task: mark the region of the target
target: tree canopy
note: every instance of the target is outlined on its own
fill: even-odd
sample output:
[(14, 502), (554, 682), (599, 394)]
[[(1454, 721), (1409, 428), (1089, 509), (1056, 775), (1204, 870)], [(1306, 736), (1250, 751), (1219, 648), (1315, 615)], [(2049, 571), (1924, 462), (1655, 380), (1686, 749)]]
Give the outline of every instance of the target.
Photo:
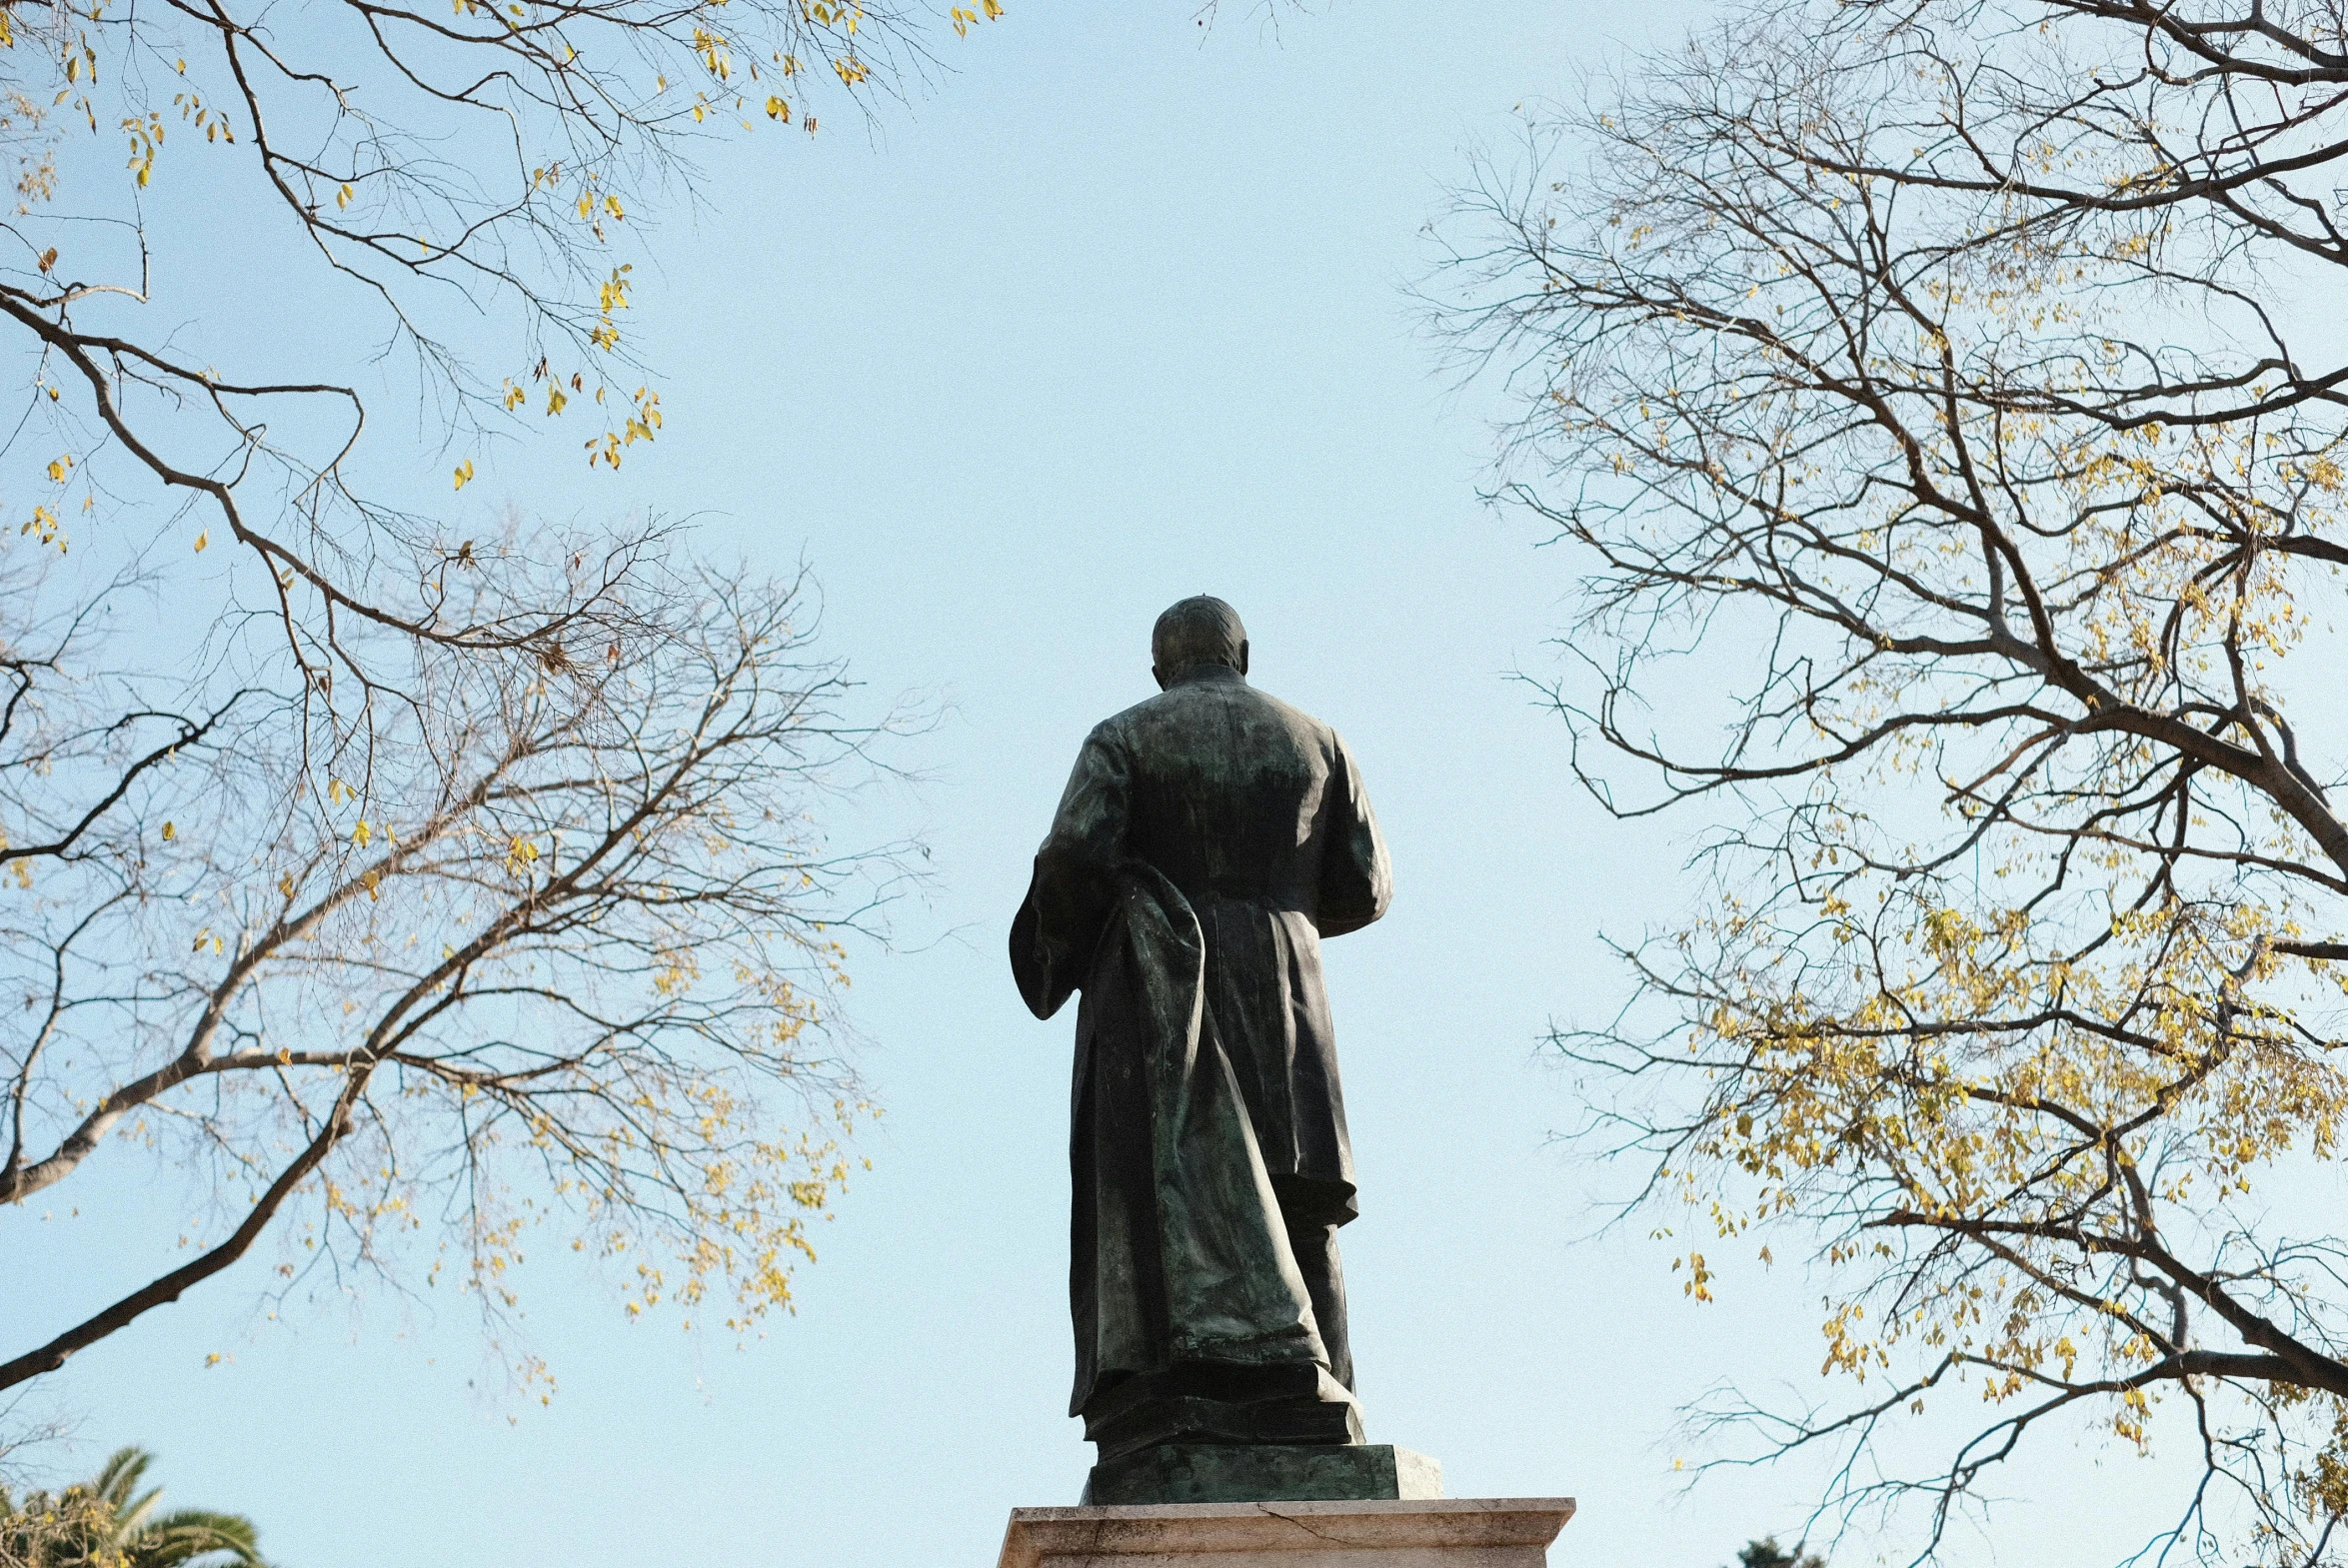
[(139, 1491), (154, 1455), (133, 1446), (114, 1452), (96, 1478), (54, 1492), (34, 1490), (18, 1500), (0, 1484), (0, 1568), (267, 1568), (258, 1551), (258, 1528), (244, 1516), (195, 1508), (158, 1512), (161, 1487)]
[(1818, 1555), (1805, 1553), (1800, 1542), (1789, 1551), (1780, 1547), (1774, 1535), (1751, 1541), (1736, 1554), (1740, 1568), (1826, 1568), (1824, 1561)]
[[(1827, 1450), (1832, 1518), (1879, 1523), (1923, 1559), (2007, 1463), (2092, 1431), (2130, 1449), (2176, 1444), (2202, 1461), (2160, 1541), (2214, 1561), (2328, 1562), (2348, 1500), (2348, 1300), (2337, 1224), (2348, 881), (2337, 644), (2347, 361), (2320, 311), (2348, 259), (2336, 190), (2348, 144), (2348, 43), (2336, 5), (1857, 2), (1748, 10), (1527, 127), (1527, 155), (1489, 163), (1463, 197), (1436, 295), (1451, 344), (1512, 394), (1502, 490), (1578, 549), (1585, 593), (1552, 695), (1590, 793), (1611, 812), (1693, 811), (1711, 894), (1698, 915), (1620, 947), (1638, 996), (1617, 1022), (1556, 1037), (1594, 1076), (1598, 1147), (1646, 1150), (1647, 1202), (1685, 1203), (1721, 1244), (1807, 1238), (1826, 1300), (1822, 1359), (1844, 1399), (1819, 1411), (1726, 1399), (1703, 1414), (1775, 1451)], [(1934, 1465), (1904, 1465), (1893, 1423), (1965, 1423)], [(1701, 1299), (1717, 1274), (1692, 1247), (1677, 1262)]]
[[(590, 470), (611, 471), (664, 427), (657, 382), (626, 331), (651, 216), (696, 201), (696, 148), (727, 131), (802, 137), (926, 80), (937, 40), (1001, 16), (996, 0), (928, 16), (850, 0), (460, 0), (447, 12), (360, 0), (294, 6), (44, 0), (0, 13), (0, 137), (16, 168), (0, 303), (22, 405), (0, 472), (22, 515), (0, 551), (0, 992), (20, 998), (0, 1043), (0, 1223), (58, 1195), (97, 1210), (93, 1173), (134, 1163), (188, 1185), (205, 1220), (144, 1286), (109, 1300), (57, 1279), (53, 1322), (12, 1324), (0, 1388), (35, 1377), (231, 1264), (290, 1218), (277, 1289), (373, 1269), (416, 1285), (448, 1278), (503, 1314), (526, 1231), (554, 1215), (572, 1246), (619, 1261), (633, 1312), (669, 1296), (740, 1326), (788, 1301), (791, 1271), (849, 1166), (836, 1143), (862, 1102), (832, 1026), (848, 931), (865, 923), (900, 872), (891, 846), (834, 847), (828, 805), (880, 764), (868, 747), (902, 716), (851, 704), (843, 665), (819, 647), (813, 587), (697, 560), (685, 533), (654, 517), (580, 528), (485, 516), (465, 491), (491, 444), (569, 431)], [(323, 311), (332, 329), (273, 340), (203, 306), (231, 294)]]

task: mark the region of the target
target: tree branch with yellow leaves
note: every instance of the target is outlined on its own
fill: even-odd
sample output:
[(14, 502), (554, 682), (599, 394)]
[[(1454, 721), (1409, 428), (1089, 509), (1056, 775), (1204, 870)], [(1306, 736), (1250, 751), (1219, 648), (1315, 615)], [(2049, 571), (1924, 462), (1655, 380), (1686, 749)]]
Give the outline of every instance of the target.
[[(310, 1242), (387, 1269), (437, 1200), (456, 1221), (453, 1239), (420, 1242), (502, 1309), (525, 1214), (562, 1213), (600, 1250), (645, 1252), (637, 1300), (731, 1293), (736, 1324), (788, 1300), (790, 1268), (845, 1170), (831, 1139), (857, 1106), (853, 1075), (825, 1041), (847, 933), (886, 895), (891, 859), (829, 854), (810, 825), (812, 808), (862, 763), (870, 733), (840, 719), (841, 671), (811, 658), (796, 594), (696, 573), (653, 582), (641, 569), (630, 590), (645, 630), (606, 647), (487, 664), (476, 650), (437, 650), (412, 673), (406, 728), (378, 736), (368, 785), (308, 790), (299, 750), (262, 751), (300, 695), (249, 693), (178, 747), (177, 767), (47, 864), (7, 922), (8, 965), (43, 1021), (28, 1045), (5, 1055), (11, 1116), (0, 1201), (12, 1204), (80, 1178), (138, 1125), (173, 1166), (223, 1159), (253, 1196), (249, 1215), (195, 1258), (0, 1361), (0, 1388), (40, 1375), (248, 1253), (287, 1204), (308, 1193)], [(99, 695), (70, 682), (16, 755), (54, 759), (44, 788), (106, 766), (119, 744), (75, 730), (64, 711)], [(21, 784), (11, 805), (41, 814)]]
[(842, 948), (899, 876), (897, 848), (828, 848), (824, 812), (902, 716), (852, 718), (842, 668), (816, 651), (807, 585), (709, 575), (657, 519), (577, 532), (467, 518), (490, 448), (566, 431), (589, 470), (611, 472), (664, 429), (658, 382), (627, 329), (641, 267), (662, 257), (646, 221), (709, 200), (700, 150), (735, 129), (770, 138), (784, 169), (823, 119), (872, 117), (941, 69), (932, 39), (999, 19), (998, 0), (936, 9), (836, 0), (456, 0), (447, 13), (378, 0), (272, 7), (233, 0), (25, 0), (0, 7), (0, 140), (16, 193), (0, 224), (0, 345), (14, 348), (22, 406), (0, 451), (0, 495), (20, 510), (0, 539), (0, 980), (23, 994), (19, 1023), (0, 1034), (0, 1224), (30, 1222), (36, 1195), (103, 1212), (110, 1179), (174, 1177), (216, 1221), (189, 1258), (114, 1301), (60, 1281), (0, 1346), (0, 1388), (38, 1377), (280, 1236), (282, 1290), (310, 1269), (376, 1268), (411, 1289), (399, 1236), (502, 1314), (526, 1221), (566, 1215), (569, 1241), (634, 1263), (633, 1309), (667, 1296), (743, 1325), (778, 1304), (845, 1167), (833, 1143), (860, 1105), (833, 1018)]
[[(1774, 1230), (1809, 1236), (1826, 1301), (1824, 1369), (1844, 1398), (1788, 1412), (1727, 1391), (1698, 1423), (1762, 1441), (1720, 1462), (1833, 1452), (1822, 1513), (1921, 1563), (2008, 1462), (2093, 1430), (2130, 1449), (2177, 1443), (2202, 1463), (2149, 1550), (2227, 1562), (2327, 1563), (2348, 1505), (2348, 1249), (2337, 1238), (2348, 871), (2338, 654), (2325, 640), (2348, 554), (2341, 361), (2307, 311), (2348, 264), (2331, 203), (2348, 147), (2336, 8), (2140, 8), (2077, 0), (1879, 6), (1862, 3), (1743, 16), (1634, 68), (1579, 109), (1529, 122), (1522, 156), (1486, 162), (1460, 199), (1430, 298), (1463, 368), (1499, 379), (1512, 399), (1497, 495), (1543, 519), (1583, 562), (1581, 614), (1547, 695), (1571, 731), (1575, 778), (1614, 814), (1697, 813), (1706, 912), (1618, 948), (1637, 989), (1617, 1024), (1555, 1035), (1598, 1095), (1587, 1137), (1643, 1162), (1642, 1202), (1689, 1205), (1723, 1245)], [(1956, 1436), (1919, 1468), (1897, 1421)], [(1690, 1295), (1708, 1298), (1718, 1270), (1687, 1251)]]

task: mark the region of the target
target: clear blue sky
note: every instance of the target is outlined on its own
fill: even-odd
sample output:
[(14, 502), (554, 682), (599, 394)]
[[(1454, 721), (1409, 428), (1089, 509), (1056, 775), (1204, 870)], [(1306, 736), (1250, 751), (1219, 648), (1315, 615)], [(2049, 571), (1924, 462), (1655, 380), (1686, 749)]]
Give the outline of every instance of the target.
[[(1486, 393), (1446, 391), (1400, 293), (1425, 262), (1419, 235), (1474, 140), (1507, 138), (1511, 109), (1694, 14), (1668, 7), (1356, 0), (1266, 30), (1236, 14), (1202, 35), (1184, 4), (1014, 0), (1010, 17), (947, 51), (961, 71), (878, 128), (732, 149), (710, 161), (706, 219), (670, 222), (640, 323), (669, 379), (667, 433), (614, 480), (586, 476), (569, 441), (490, 464), (464, 499), (592, 520), (634, 504), (705, 515), (705, 546), (784, 570), (805, 554), (827, 586), (829, 638), (880, 695), (923, 691), (951, 704), (944, 727), (902, 756), (929, 780), (868, 801), (854, 831), (927, 833), (940, 877), (933, 900), (899, 911), (900, 949), (857, 954), (861, 1064), (890, 1113), (801, 1287), (801, 1310), (747, 1350), (622, 1318), (613, 1291), (564, 1265), (532, 1266), (529, 1332), (562, 1383), (550, 1408), (505, 1392), (460, 1301), (408, 1303), (378, 1291), (256, 1327), (263, 1258), (76, 1360), (59, 1396), (87, 1412), (68, 1469), (129, 1440), (158, 1448), (171, 1501), (249, 1511), (284, 1568), (632, 1568), (649, 1562), (882, 1568), (991, 1563), (1010, 1506), (1074, 1502), (1090, 1453), (1067, 1418), (1065, 1106), (1073, 1013), (1041, 1025), (1018, 1002), (1001, 951), (1034, 844), (1086, 728), (1148, 693), (1146, 631), (1165, 603), (1203, 590), (1231, 600), (1250, 624), (1260, 684), (1337, 725), (1360, 756), (1398, 866), (1393, 915), (1328, 952), (1364, 1213), (1344, 1235), (1370, 1436), (1438, 1456), (1453, 1494), (1578, 1496), (1555, 1562), (1717, 1566), (1751, 1535), (1799, 1531), (1805, 1474), (1731, 1476), (1678, 1499), (1674, 1410), (1725, 1376), (1818, 1397), (1815, 1295), (1795, 1267), (1728, 1266), (1719, 1305), (1689, 1305), (1645, 1229), (1591, 1241), (1593, 1172), (1548, 1142), (1579, 1114), (1573, 1083), (1535, 1051), (1548, 1019), (1603, 1017), (1623, 992), (1595, 933), (1633, 934), (1695, 895), (1679, 867), (1684, 823), (1629, 830), (1605, 820), (1564, 777), (1563, 734), (1509, 673), (1547, 668), (1572, 565), (1474, 497), (1489, 458)], [(2118, 1457), (2034, 1470), (1999, 1561), (2077, 1561), (2140, 1522), (2150, 1467)], [(105, 1202), (165, 1204), (177, 1196), (92, 1188)]]

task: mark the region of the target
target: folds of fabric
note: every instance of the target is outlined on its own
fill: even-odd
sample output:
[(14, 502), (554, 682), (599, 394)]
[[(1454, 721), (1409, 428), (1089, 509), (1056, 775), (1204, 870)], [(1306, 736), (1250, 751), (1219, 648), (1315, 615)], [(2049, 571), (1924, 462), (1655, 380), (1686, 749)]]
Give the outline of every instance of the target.
[(1083, 986), (1072, 1122), (1073, 1217), (1071, 1290), (1077, 1330), (1078, 1367), (1070, 1410), (1080, 1414), (1096, 1388), (1125, 1374), (1166, 1370), (1176, 1363), (1327, 1366), (1328, 1358), (1236, 1073), (1205, 1003), (1205, 943), (1192, 907), (1167, 877), (1143, 864), (1119, 872), (1111, 911)]

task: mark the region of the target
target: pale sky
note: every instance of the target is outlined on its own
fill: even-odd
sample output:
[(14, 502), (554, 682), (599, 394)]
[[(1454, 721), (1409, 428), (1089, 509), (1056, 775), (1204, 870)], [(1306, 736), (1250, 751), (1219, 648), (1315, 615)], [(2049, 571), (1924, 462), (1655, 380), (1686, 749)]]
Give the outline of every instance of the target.
[[(1011, 985), (1002, 939), (1065, 773), (1090, 725), (1148, 694), (1147, 629), (1174, 598), (1210, 591), (1247, 619), (1259, 685), (1336, 725), (1356, 750), (1397, 863), (1393, 914), (1327, 952), (1363, 1211), (1343, 1235), (1369, 1436), (1438, 1457), (1452, 1496), (1576, 1496), (1553, 1563), (1717, 1568), (1750, 1536), (1799, 1534), (1811, 1471), (1729, 1475), (1679, 1495), (1677, 1409), (1723, 1379), (1819, 1399), (1816, 1292), (1795, 1264), (1726, 1263), (1717, 1305), (1687, 1303), (1647, 1222), (1597, 1240), (1592, 1194), (1623, 1182), (1549, 1141), (1580, 1117), (1575, 1082), (1537, 1052), (1549, 1019), (1602, 1020), (1625, 990), (1597, 935), (1633, 936), (1697, 896), (1680, 863), (1692, 822), (1616, 826), (1571, 785), (1562, 728), (1510, 674), (1549, 669), (1575, 572), (1524, 520), (1487, 510), (1489, 390), (1448, 390), (1402, 294), (1428, 260), (1420, 234), (1475, 141), (1507, 139), (1515, 105), (1571, 92), (1574, 73), (1695, 13), (1521, 0), (1350, 0), (1269, 31), (1234, 15), (1202, 35), (1182, 1), (1012, 0), (1008, 18), (945, 50), (960, 72), (864, 134), (760, 142), (711, 159), (706, 222), (670, 224), (640, 322), (669, 381), (667, 431), (616, 479), (588, 477), (570, 443), (489, 463), (463, 500), (590, 520), (640, 505), (702, 516), (705, 546), (784, 571), (804, 555), (827, 588), (827, 637), (881, 699), (909, 691), (945, 700), (946, 723), (899, 755), (925, 782), (872, 797), (843, 835), (926, 834), (939, 880), (931, 900), (898, 911), (899, 950), (855, 952), (860, 1064), (888, 1113), (787, 1318), (748, 1349), (622, 1318), (616, 1289), (549, 1257), (528, 1272), (529, 1338), (561, 1382), (551, 1406), (504, 1390), (463, 1301), (404, 1302), (378, 1289), (257, 1326), (264, 1256), (75, 1360), (55, 1396), (88, 1414), (60, 1467), (85, 1470), (122, 1441), (155, 1447), (169, 1502), (249, 1512), (280, 1568), (636, 1568), (649, 1562), (895, 1568), (990, 1565), (1011, 1506), (1075, 1502), (1091, 1453), (1068, 1417), (1066, 1114), (1074, 1011), (1038, 1024)], [(2156, 1465), (2063, 1445), (2009, 1482), (2020, 1499), (1996, 1561), (2075, 1562), (2150, 1524)], [(71, 1247), (65, 1216), (0, 1222), (0, 1248), (55, 1258)], [(166, 1215), (180, 1197), (92, 1179), (75, 1202)], [(27, 1313), (30, 1270), (0, 1270), (0, 1319)]]

